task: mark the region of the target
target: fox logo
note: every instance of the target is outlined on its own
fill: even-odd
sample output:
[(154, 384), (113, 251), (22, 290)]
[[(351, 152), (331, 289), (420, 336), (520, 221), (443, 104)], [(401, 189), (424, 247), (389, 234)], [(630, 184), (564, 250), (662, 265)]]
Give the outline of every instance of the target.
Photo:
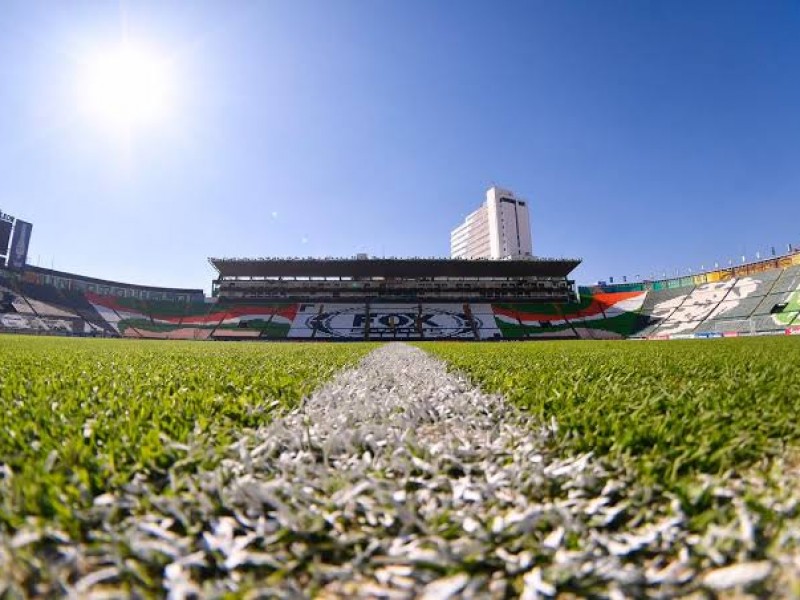
[(310, 317), (307, 321), (307, 327), (316, 330), (318, 336), (349, 338), (362, 338), (367, 329), (371, 337), (428, 338), (474, 337), (473, 327), (466, 315), (458, 312), (426, 307), (421, 313), (412, 304), (407, 310), (399, 309), (382, 309), (379, 305), (371, 307), (368, 314), (364, 307), (349, 307), (342, 310), (327, 311)]

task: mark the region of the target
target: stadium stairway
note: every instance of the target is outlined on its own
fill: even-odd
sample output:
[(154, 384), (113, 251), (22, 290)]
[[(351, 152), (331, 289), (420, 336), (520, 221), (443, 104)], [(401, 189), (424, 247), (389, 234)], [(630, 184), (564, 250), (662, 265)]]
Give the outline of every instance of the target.
[(744, 276), (737, 279), (728, 296), (706, 319), (694, 332), (701, 333), (740, 333), (779, 332), (796, 323), (800, 304), (792, 300), (799, 294), (800, 276), (795, 266), (785, 269)]
[[(24, 293), (21, 286), (12, 281), (7, 280), (8, 287), (4, 287), (4, 294), (9, 300), (4, 316), (0, 320), (0, 330), (16, 330), (33, 333), (45, 333), (67, 335), (82, 334), (86, 326), (84, 320), (67, 307), (48, 304), (34, 297), (29, 297), (31, 290), (26, 290), (28, 294)], [(45, 299), (53, 301), (53, 297), (48, 294)], [(47, 290), (52, 295), (55, 290)]]
[(475, 340), (481, 340), (475, 320), (473, 317), (472, 310), (470, 304), (464, 302), (463, 306), (463, 310), (473, 334)]
[(734, 279), (722, 282), (715, 282), (698, 285), (686, 296), (682, 302), (665, 321), (657, 331), (657, 335), (663, 334), (672, 335), (687, 335), (693, 333), (697, 326), (705, 320), (727, 295), (734, 284)]
[(737, 279), (726, 297), (719, 304), (695, 330), (695, 333), (716, 333), (720, 332), (735, 333), (746, 333), (750, 331), (751, 325), (747, 323), (765, 296), (769, 294), (781, 272), (767, 272), (753, 276), (746, 276)]
[(90, 333), (94, 335), (116, 335), (115, 330), (102, 317), (88, 300), (84, 294), (77, 291), (63, 290), (59, 290), (66, 306), (68, 306), (88, 324)]
[(657, 292), (648, 292), (648, 296), (652, 294), (659, 296), (654, 303), (648, 316), (655, 321), (655, 326), (648, 335), (658, 336), (670, 334), (667, 330), (670, 323), (674, 323), (674, 317), (678, 310), (682, 308), (694, 288), (681, 288), (677, 290), (664, 290)]

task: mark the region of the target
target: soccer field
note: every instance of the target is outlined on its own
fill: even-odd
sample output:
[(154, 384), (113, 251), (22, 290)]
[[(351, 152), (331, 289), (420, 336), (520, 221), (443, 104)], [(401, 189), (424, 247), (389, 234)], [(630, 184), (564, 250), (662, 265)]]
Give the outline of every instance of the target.
[(15, 596), (54, 594), (232, 595), (358, 597), (547, 597), (562, 593), (665, 597), (743, 587), (757, 594), (797, 594), (797, 441), (800, 436), (800, 338), (769, 338), (660, 342), (424, 343), (414, 345), (346, 344), (149, 342), (3, 336), (0, 340), (0, 494), (0, 592)]

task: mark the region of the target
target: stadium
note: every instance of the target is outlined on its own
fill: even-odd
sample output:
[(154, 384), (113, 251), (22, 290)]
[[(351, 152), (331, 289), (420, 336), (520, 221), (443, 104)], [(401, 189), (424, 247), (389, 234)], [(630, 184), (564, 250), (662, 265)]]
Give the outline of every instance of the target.
[(205, 597), (221, 596), (358, 598), (555, 597), (561, 594), (662, 598), (747, 592), (789, 598), (796, 583), (797, 514), (796, 457), (782, 445), (800, 438), (797, 415), (796, 337), (800, 330), (800, 255), (798, 251), (687, 277), (613, 285), (578, 286), (570, 276), (581, 260), (523, 256), (499, 258), (209, 258), (216, 273), (209, 297), (201, 289), (165, 288), (105, 280), (26, 264), (32, 224), (4, 214), (0, 294), (0, 388), (6, 409), (2, 488), (6, 514), (0, 518), (0, 591), (12, 597), (66, 595)]
[[(114, 336), (149, 339), (242, 340), (419, 340), (450, 339), (478, 341), (556, 339), (670, 339), (789, 334), (800, 331), (800, 250), (783, 255), (674, 279), (595, 286), (578, 286), (568, 277), (581, 261), (572, 259), (395, 259), (356, 257), (348, 259), (278, 258), (256, 259), (208, 259), (219, 274), (212, 284), (212, 297), (205, 297), (202, 289), (159, 288), (104, 280), (10, 262), (0, 274), (3, 298), (0, 308), (0, 327), (4, 331), (85, 336)], [(11, 256), (10, 235), (6, 235), (5, 253)]]
[(0, 600), (26, 598), (212, 600), (748, 600), (800, 598), (800, 247), (796, 219), (800, 186), (800, 12), (792, 2), (363, 2), (11, 2), (4, 3), (0, 49)]

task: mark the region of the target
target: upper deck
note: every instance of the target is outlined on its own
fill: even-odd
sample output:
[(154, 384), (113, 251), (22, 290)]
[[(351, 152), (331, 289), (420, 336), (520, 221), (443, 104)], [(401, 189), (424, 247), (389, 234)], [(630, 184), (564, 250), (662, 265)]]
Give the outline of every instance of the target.
[(219, 274), (219, 280), (261, 278), (274, 278), (389, 279), (474, 278), (499, 279), (506, 278), (566, 278), (580, 263), (580, 259), (544, 259), (474, 260), (431, 258), (328, 258), (324, 259), (300, 258), (232, 259), (210, 258), (209, 261)]

